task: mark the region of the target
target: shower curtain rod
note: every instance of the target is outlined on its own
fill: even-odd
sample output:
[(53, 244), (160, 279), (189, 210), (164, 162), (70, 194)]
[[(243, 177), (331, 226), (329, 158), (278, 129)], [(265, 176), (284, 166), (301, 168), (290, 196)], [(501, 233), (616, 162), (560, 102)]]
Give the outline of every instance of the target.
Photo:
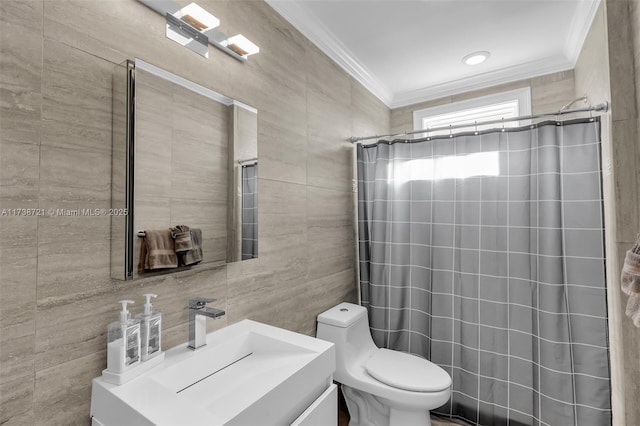
[(257, 163), (258, 159), (259, 158), (255, 157), (253, 158), (242, 160), (238, 160), (238, 164), (242, 166), (247, 165), (249, 165)]
[(354, 143), (364, 140), (376, 139), (386, 137), (391, 137), (421, 133), (427, 133), (431, 131), (460, 129), (476, 125), (494, 124), (514, 121), (525, 120), (556, 116), (574, 113), (600, 111), (607, 112), (610, 104), (605, 100), (603, 103), (593, 106), (583, 108), (559, 110), (555, 112), (535, 114), (531, 115), (508, 118), (461, 124), (445, 126), (441, 126), (425, 129), (403, 132), (388, 134), (359, 137), (352, 137), (347, 140)]

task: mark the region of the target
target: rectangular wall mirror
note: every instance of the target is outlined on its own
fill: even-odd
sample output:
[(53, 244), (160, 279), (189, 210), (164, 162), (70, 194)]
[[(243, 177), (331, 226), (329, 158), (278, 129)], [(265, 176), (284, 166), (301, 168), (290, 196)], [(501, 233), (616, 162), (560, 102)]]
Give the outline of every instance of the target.
[(112, 216), (111, 277), (124, 280), (251, 259), (258, 257), (257, 110), (146, 62), (137, 59), (118, 66), (114, 72), (113, 87), (112, 208), (126, 211), (126, 215)]

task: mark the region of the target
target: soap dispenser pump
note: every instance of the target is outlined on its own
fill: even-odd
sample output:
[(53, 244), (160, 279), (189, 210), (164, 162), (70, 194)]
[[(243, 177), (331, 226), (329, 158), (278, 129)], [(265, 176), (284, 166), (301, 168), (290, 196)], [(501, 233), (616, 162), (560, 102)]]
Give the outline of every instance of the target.
[(107, 370), (113, 373), (122, 373), (140, 364), (140, 350), (141, 346), (140, 331), (140, 321), (132, 318), (126, 306), (135, 302), (129, 300), (123, 300), (118, 302), (123, 306), (119, 316), (119, 320), (108, 325), (107, 364)]
[(161, 353), (161, 321), (162, 323), (161, 313), (155, 310), (151, 302), (151, 298), (156, 298), (157, 294), (143, 294), (146, 299), (143, 311), (136, 318), (140, 319), (141, 327), (141, 358), (143, 362)]

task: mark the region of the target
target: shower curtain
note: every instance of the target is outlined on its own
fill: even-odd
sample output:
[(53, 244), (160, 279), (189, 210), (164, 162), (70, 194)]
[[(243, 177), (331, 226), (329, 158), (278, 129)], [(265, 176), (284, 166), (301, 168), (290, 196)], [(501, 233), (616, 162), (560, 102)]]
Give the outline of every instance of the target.
[(607, 425), (611, 424), (610, 381), (607, 324), (599, 119), (592, 118), (407, 141), (385, 141), (357, 147), (360, 280), (362, 305), (368, 308), (372, 334), (378, 346), (417, 354), (437, 364), (448, 372), (453, 380), (451, 401), (433, 412), (482, 425)]
[(241, 259), (245, 260), (257, 258), (258, 254), (257, 201), (257, 164), (242, 165), (242, 232)]

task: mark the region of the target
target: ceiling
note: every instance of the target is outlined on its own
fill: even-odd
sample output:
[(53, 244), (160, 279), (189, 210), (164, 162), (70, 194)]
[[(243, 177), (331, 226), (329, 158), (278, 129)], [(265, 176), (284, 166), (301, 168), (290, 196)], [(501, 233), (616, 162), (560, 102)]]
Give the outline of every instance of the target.
[[(388, 106), (393, 108), (503, 83), (574, 68), (576, 61), (600, 0), (265, 0), (280, 14)], [(491, 55), (484, 63), (470, 67), (461, 61), (464, 56), (475, 51), (489, 51)]]

